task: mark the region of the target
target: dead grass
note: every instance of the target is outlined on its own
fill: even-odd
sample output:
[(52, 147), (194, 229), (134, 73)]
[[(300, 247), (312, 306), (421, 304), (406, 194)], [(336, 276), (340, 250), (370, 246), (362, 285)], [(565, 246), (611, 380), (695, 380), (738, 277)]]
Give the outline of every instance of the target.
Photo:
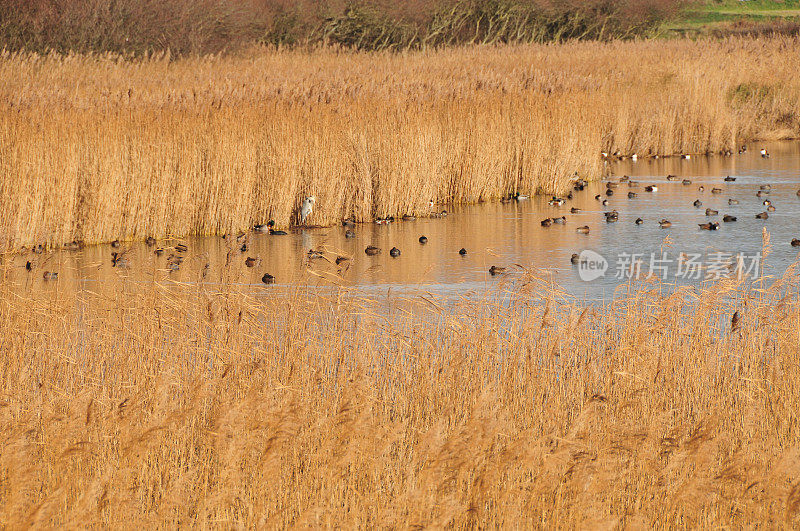
[(318, 527), (730, 527), (797, 527), (800, 494), (800, 399), (798, 278), (793, 270), (767, 290), (727, 282), (669, 293), (649, 281), (605, 306), (592, 306), (565, 296), (528, 272), (482, 299), (395, 298), (382, 302), (342, 289), (310, 293), (302, 288), (241, 290), (232, 269), (215, 271), (205, 284), (175, 283), (154, 269), (148, 281), (123, 274), (87, 289), (63, 283), (31, 283), (27, 272), (4, 265), (0, 285), (0, 423), (0, 525), (7, 527)]
[(800, 102), (796, 38), (753, 40), (585, 43), (507, 47), (477, 47), (402, 54), (348, 53), (329, 49), (313, 52), (256, 50), (234, 57), (121, 59), (114, 56), (49, 56), (4, 54), (0, 59), (0, 245), (12, 249), (41, 243), (53, 247), (78, 239), (87, 243), (153, 236), (226, 233), (275, 219), (280, 226), (290, 224), (304, 195), (318, 196), (311, 224), (329, 225), (351, 216), (362, 222), (380, 216), (427, 213), (430, 198), (441, 203), (492, 200), (515, 191), (553, 193), (565, 190), (574, 174), (595, 179), (602, 173), (601, 151), (648, 154), (720, 152), (754, 137), (797, 136)]

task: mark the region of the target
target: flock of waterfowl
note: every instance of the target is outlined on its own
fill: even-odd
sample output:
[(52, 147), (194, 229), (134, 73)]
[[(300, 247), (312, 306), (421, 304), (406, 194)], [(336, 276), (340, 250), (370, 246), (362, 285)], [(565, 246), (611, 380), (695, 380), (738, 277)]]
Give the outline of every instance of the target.
[[(256, 224), (246, 233), (239, 233), (234, 240), (230, 234), (222, 237), (232, 243), (231, 248), (245, 255), (244, 263), (247, 268), (257, 268), (262, 265), (261, 257), (247, 255), (250, 233), (277, 236), (287, 235), (288, 231), (278, 229), (273, 219), (264, 224)], [(179, 270), (189, 248), (182, 242), (169, 247), (157, 247), (157, 240), (149, 236), (144, 243), (150, 247), (155, 247), (154, 252), (158, 258), (167, 253), (165, 268), (170, 273)], [(635, 200), (640, 194), (632, 189), (639, 188), (640, 183), (624, 176), (614, 180), (606, 180), (604, 193), (595, 196), (595, 200), (607, 207), (621, 186), (626, 185), (629, 189), (626, 194), (627, 200)], [(583, 191), (589, 184), (576, 176), (572, 184), (572, 189), (563, 197), (552, 197), (548, 202), (549, 206), (561, 207), (573, 199), (573, 193)], [(110, 245), (115, 249), (111, 254), (111, 266), (122, 269), (130, 267), (129, 259), (126, 255), (130, 249), (120, 251), (121, 242), (115, 241)], [(316, 200), (313, 195), (304, 199), (298, 212), (299, 223), (303, 225), (312, 213)], [(767, 198), (761, 201), (766, 210), (755, 215), (757, 219), (766, 220), (776, 209), (771, 200)], [(542, 219), (540, 223), (542, 227), (568, 224), (566, 215)], [(349, 219), (342, 222), (346, 239), (355, 237), (355, 220)], [(602, 212), (606, 223), (614, 223), (621, 219), (616, 209)], [(721, 229), (718, 220), (698, 224), (700, 230), (714, 231)], [(515, 193), (502, 198), (501, 202), (524, 201), (530, 198), (526, 195)], [(670, 182), (680, 182), (685, 186), (692, 186), (692, 180), (668, 174), (665, 179)], [(328, 259), (322, 251), (311, 249), (308, 253), (307, 260)], [(382, 254), (382, 248), (369, 244), (364, 250), (365, 255), (374, 256)], [(767, 197), (772, 190), (771, 185), (765, 184), (760, 186), (756, 194), (758, 198)], [(431, 217), (442, 218), (448, 214), (446, 210), (434, 212), (434, 202), (430, 200)], [(43, 279), (47, 281), (58, 280), (58, 273), (54, 271), (43, 271)], [(648, 184), (641, 187), (646, 193), (658, 193), (658, 184)], [(663, 230), (673, 226), (673, 221), (663, 218), (656, 222)], [(272, 274), (265, 272), (261, 279), (264, 284), (273, 284), (276, 280)], [(737, 222), (737, 216), (726, 213), (721, 216), (722, 223)], [(488, 272), (494, 276), (505, 272), (506, 268), (493, 265)], [(384, 225), (396, 221), (392, 216), (375, 219), (375, 223)], [(719, 210), (706, 207), (704, 215), (710, 218), (719, 216)], [(79, 242), (73, 242), (62, 247), (67, 250), (78, 250), (84, 246)], [(337, 265), (347, 262), (352, 258), (339, 255), (332, 261)], [(396, 246), (389, 249), (389, 255), (394, 258), (401, 256), (401, 250)], [(581, 234), (590, 234), (590, 228), (587, 224), (574, 229)], [(207, 262), (201, 270), (203, 278), (207, 275), (211, 265)], [(710, 194), (721, 194), (725, 191), (720, 187), (712, 187)], [(30, 250), (40, 255), (45, 249), (41, 244)], [(700, 210), (704, 202), (699, 198), (691, 204)], [(736, 182), (736, 177), (728, 176), (721, 179), (726, 183)], [(420, 245), (425, 245), (429, 239), (423, 234), (418, 240)], [(727, 203), (730, 207), (738, 205), (740, 201), (730, 198)], [(35, 263), (29, 260), (26, 265), (27, 271), (33, 271)], [(637, 226), (646, 223), (640, 216), (633, 221)], [(800, 239), (794, 238), (790, 244), (795, 247), (800, 247)], [(570, 259), (573, 264), (578, 263), (579, 255), (574, 253)], [(581, 212), (580, 208), (572, 207), (568, 210), (572, 214)], [(464, 257), (468, 251), (462, 247), (457, 253)], [(760, 155), (768, 159), (769, 153), (763, 148)], [(404, 221), (414, 220), (414, 216), (403, 216)], [(698, 193), (705, 192), (705, 186), (698, 186)], [(739, 152), (744, 152), (747, 147), (742, 147)]]

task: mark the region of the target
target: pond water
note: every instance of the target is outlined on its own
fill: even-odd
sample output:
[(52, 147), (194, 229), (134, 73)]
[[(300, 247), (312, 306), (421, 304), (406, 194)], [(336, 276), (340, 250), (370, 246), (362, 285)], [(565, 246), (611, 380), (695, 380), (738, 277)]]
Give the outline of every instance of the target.
[[(730, 262), (739, 262), (745, 273), (780, 275), (796, 260), (800, 247), (791, 247), (792, 238), (800, 238), (800, 143), (752, 143), (746, 153), (730, 156), (654, 159), (610, 163), (608, 180), (592, 183), (561, 206), (549, 205), (547, 197), (534, 197), (527, 200), (449, 208), (445, 218), (356, 225), (354, 238), (345, 238), (345, 227), (291, 229), (286, 236), (250, 235), (246, 252), (220, 238), (187, 238), (186, 258), (179, 271), (166, 271), (169, 248), (159, 257), (146, 244), (122, 245), (129, 269), (111, 268), (110, 245), (91, 246), (80, 251), (18, 256), (12, 263), (14, 280), (29, 285), (42, 283), (43, 271), (59, 271), (59, 280), (46, 283), (49, 289), (71, 289), (99, 281), (120, 279), (147, 281), (157, 278), (213, 284), (224, 280), (266, 291), (300, 283), (312, 286), (347, 285), (371, 293), (429, 291), (443, 296), (472, 294), (518, 274), (520, 267), (533, 270), (580, 298), (609, 299), (636, 269), (630, 267), (639, 261), (641, 273), (653, 272), (669, 283), (690, 284), (731, 272)], [(571, 255), (588, 250), (597, 253), (591, 265), (606, 263), (604, 275), (598, 276), (585, 266), (571, 264)], [(766, 261), (761, 255), (763, 228), (770, 233), (772, 250)], [(608, 181), (616, 182), (625, 175), (639, 184), (619, 183), (612, 196), (605, 196)], [(566, 223), (542, 227), (541, 219), (566, 216)], [(776, 209), (764, 220), (755, 215), (768, 209), (763, 203), (768, 198)], [(719, 222), (719, 231), (700, 230), (698, 223)], [(382, 248), (380, 255), (367, 256), (363, 250), (370, 244)], [(273, 287), (260, 283), (265, 271), (276, 277)], [(615, 209), (619, 214), (617, 222), (607, 222), (603, 213)], [(492, 265), (507, 268), (504, 274), (492, 276), (488, 271)], [(308, 250), (322, 250), (325, 258), (309, 259)], [(261, 259), (254, 268), (245, 266), (245, 257)], [(771, 185), (769, 193), (756, 197), (761, 185)], [(665, 217), (673, 225), (662, 229), (658, 221)], [(25, 271), (26, 260), (33, 260), (34, 272)], [(389, 256), (392, 246), (401, 250), (400, 257)], [(762, 146), (771, 153), (768, 159), (758, 154)], [(575, 232), (579, 226), (589, 226), (589, 234)], [(735, 222), (722, 222), (725, 214), (737, 217)], [(608, 200), (607, 207), (594, 198), (599, 194)], [(172, 246), (178, 241), (161, 241), (156, 246)], [(706, 216), (706, 208), (717, 210), (719, 215)], [(657, 185), (657, 192), (644, 191), (647, 185)], [(668, 174), (679, 176), (677, 181), (667, 181)], [(337, 265), (336, 256), (350, 258)], [(423, 246), (418, 240), (423, 235), (429, 239)], [(200, 274), (208, 263), (207, 275)], [(223, 266), (230, 259), (232, 268)]]

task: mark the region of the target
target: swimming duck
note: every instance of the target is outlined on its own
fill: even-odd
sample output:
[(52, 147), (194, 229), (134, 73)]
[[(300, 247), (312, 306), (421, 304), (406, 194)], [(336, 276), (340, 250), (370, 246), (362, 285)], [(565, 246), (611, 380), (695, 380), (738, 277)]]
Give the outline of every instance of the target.
[(342, 226), (346, 228), (354, 228), (355, 226), (355, 221), (350, 218), (349, 218), (342, 220)]
[(146, 245), (151, 247), (155, 245), (156, 243), (156, 239), (151, 236), (149, 236), (145, 239), (145, 243)]
[(771, 191), (771, 186), (770, 184), (760, 185), (759, 189), (763, 191), (767, 191), (767, 192)]
[(631, 187), (636, 187), (640, 184), (639, 183), (638, 181), (631, 180), (628, 182), (628, 186)]
[(324, 258), (324, 252), (319, 250), (311, 249), (308, 250), (307, 256), (309, 260), (322, 259)]
[(570, 209), (570, 213), (577, 213), (581, 211), (579, 208), (573, 207)]
[(274, 229), (275, 225), (275, 221), (274, 220), (270, 220), (267, 224), (268, 228), (268, 233), (271, 235), (285, 235), (289, 234), (286, 231), (282, 230), (276, 230)]
[(542, 220), (541, 220), (540, 224), (544, 227), (548, 227), (552, 225), (552, 218), (546, 218)]
[(572, 264), (576, 264), (580, 263), (580, 257), (577, 253), (573, 253), (570, 260)]
[(739, 203), (739, 201), (734, 199), (729, 199), (728, 202), (729, 205), (738, 205)]
[(43, 274), (43, 279), (46, 281), (50, 281), (57, 280), (58, 276), (58, 273), (56, 272), (45, 271)]
[(517, 201), (522, 201), (530, 199), (528, 195), (524, 195), (517, 192), (514, 196), (514, 199)]
[(635, 153), (631, 155), (631, 160), (635, 162), (638, 160), (638, 155)]
[(699, 224), (700, 229), (705, 230), (718, 230), (719, 226), (719, 224), (714, 222), (710, 222), (710, 223)]
[(390, 250), (390, 256), (395, 257), (396, 257), (400, 256), (401, 252), (397, 247), (392, 247)]
[(243, 253), (247, 252), (248, 248), (248, 247), (247, 243), (243, 243), (240, 248), (240, 252)]
[(705, 212), (705, 215), (708, 216), (714, 216), (718, 215), (718, 211), (713, 209), (707, 208)]
[(666, 178), (667, 181), (678, 181), (679, 178), (675, 175), (667, 175)]
[(733, 222), (737, 221), (737, 217), (729, 215), (724, 215), (723, 218), (723, 222)]
[(563, 217), (553, 218), (552, 219), (553, 223), (560, 224), (565, 224), (566, 222), (567, 221), (565, 216), (561, 216)]
[(352, 238), (356, 237), (356, 235), (355, 231), (349, 229), (345, 231), (345, 237), (348, 238)]
[(747, 148), (746, 146), (742, 146), (738, 151), (739, 154), (742, 154), (746, 152)]
[(416, 220), (416, 217), (412, 215), (404, 215), (402, 219), (404, 220), (402, 221), (412, 221)]
[(269, 224), (257, 224), (253, 226), (253, 231), (259, 233), (269, 233), (270, 229), (270, 228)]
[(662, 229), (664, 228), (668, 228), (672, 226), (672, 223), (669, 221), (665, 219), (661, 219), (663, 220), (659, 221), (659, 224)]
[(724, 179), (724, 181), (728, 182), (732, 182), (736, 181), (736, 178), (731, 176), (726, 176)]
[(611, 181), (610, 181), (606, 183), (606, 188), (616, 188), (619, 184), (619, 183)]
[(129, 266), (128, 260), (124, 258), (123, 254), (116, 252), (112, 252), (112, 267), (124, 268), (128, 268)]
[(547, 203), (550, 205), (554, 206), (558, 206), (563, 205), (565, 201), (564, 199), (553, 196), (551, 200)]
[(638, 218), (635, 220), (635, 224), (638, 225), (639, 225), (643, 224), (643, 220), (642, 218)]
[(605, 193), (607, 197), (608, 196), (609, 197), (614, 195), (614, 191), (611, 189), (607, 189)]
[(423, 236), (420, 236), (418, 240), (420, 244), (425, 244), (428, 242), (428, 238), (426, 236), (422, 235)]
[(604, 213), (607, 222), (614, 222), (618, 221), (619, 214), (616, 210), (612, 210), (614, 211)]
[(335, 263), (336, 265), (340, 265), (343, 262), (350, 260), (350, 258), (342, 256), (337, 256), (336, 260), (335, 258)]
[(771, 205), (771, 201), (769, 199), (765, 199), (762, 203), (764, 206), (768, 206)]
[(33, 269), (34, 265), (32, 261), (27, 261), (25, 266), (26, 270), (30, 272)]
[(467, 250), (464, 248), (462, 248), (458, 251), (461, 256), (463, 256), (467, 254)]
[(794, 238), (793, 240), (792, 238), (791, 245), (793, 247), (800, 247), (800, 239)]
[[(595, 200), (600, 201), (601, 199), (601, 195), (599, 194), (594, 197)], [(798, 195), (800, 195), (800, 191), (798, 191)]]
[(688, 160), (691, 159), (691, 155), (689, 154), (684, 154), (680, 156), (682, 157), (681, 158)]
[(111, 242), (111, 247), (114, 248), (119, 248), (121, 244), (120, 244), (119, 240), (115, 240)]
[(365, 248), (365, 253), (370, 256), (373, 256), (378, 254), (381, 253), (381, 249), (378, 247), (371, 245), (370, 245)]
[(66, 250), (71, 251), (75, 251), (79, 250), (83, 248), (83, 243), (84, 242), (75, 240), (64, 245), (63, 248)]
[(628, 198), (631, 199), (636, 198), (637, 196), (637, 194), (633, 192), (628, 192)]
[(274, 284), (275, 282), (275, 277), (269, 273), (265, 273), (262, 277), (261, 281), (265, 284)]
[(688, 179), (683, 179), (682, 182), (683, 185), (691, 185), (692, 183), (692, 181)]
[(609, 205), (609, 201), (606, 199), (605, 199), (600, 203), (604, 206), (608, 206)]
[(261, 262), (260, 258), (247, 257), (245, 261), (245, 265), (249, 268), (255, 267), (257, 265)]
[(498, 267), (494, 265), (490, 267), (489, 272), (492, 276), (503, 273), (506, 269), (505, 267)]
[(770, 155), (769, 154), (765, 148), (763, 148), (760, 150), (760, 154), (762, 158), (769, 158)]
[(760, 198), (760, 197), (764, 197), (764, 196), (769, 194), (769, 191), (759, 190), (758, 192), (757, 190), (756, 196)]
[(767, 212), (763, 212), (755, 215), (756, 219), (768, 219), (768, 217), (769, 217)]
[(698, 199), (693, 202), (693, 206), (698, 207), (702, 206), (702, 202)]
[(644, 188), (646, 192), (654, 192), (658, 191), (658, 187), (654, 185), (649, 185)]
[(581, 226), (576, 229), (576, 232), (579, 233), (584, 234), (588, 234), (590, 231), (589, 227), (587, 226)]
[(770, 205), (767, 207), (767, 211), (770, 212), (775, 212), (776, 208), (774, 205)]
[(715, 188), (717, 187), (713, 188), (712, 187), (711, 193), (714, 194), (719, 194), (723, 192), (724, 191), (720, 188)]
[(702, 185), (698, 187), (698, 191), (700, 192), (704, 192), (705, 188)]
[(625, 175), (623, 175), (623, 176), (619, 178), (619, 182), (625, 182), (629, 181), (629, 176)]

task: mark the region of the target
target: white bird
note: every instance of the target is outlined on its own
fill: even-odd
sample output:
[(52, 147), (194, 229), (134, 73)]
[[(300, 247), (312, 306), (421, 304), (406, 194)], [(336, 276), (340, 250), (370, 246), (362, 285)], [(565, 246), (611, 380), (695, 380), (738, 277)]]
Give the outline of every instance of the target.
[(760, 151), (761, 157), (764, 158), (769, 158), (769, 154), (766, 149), (762, 148)]
[(310, 196), (303, 200), (300, 212), (300, 222), (304, 223), (308, 216), (312, 213), (314, 204), (316, 199), (315, 196)]

